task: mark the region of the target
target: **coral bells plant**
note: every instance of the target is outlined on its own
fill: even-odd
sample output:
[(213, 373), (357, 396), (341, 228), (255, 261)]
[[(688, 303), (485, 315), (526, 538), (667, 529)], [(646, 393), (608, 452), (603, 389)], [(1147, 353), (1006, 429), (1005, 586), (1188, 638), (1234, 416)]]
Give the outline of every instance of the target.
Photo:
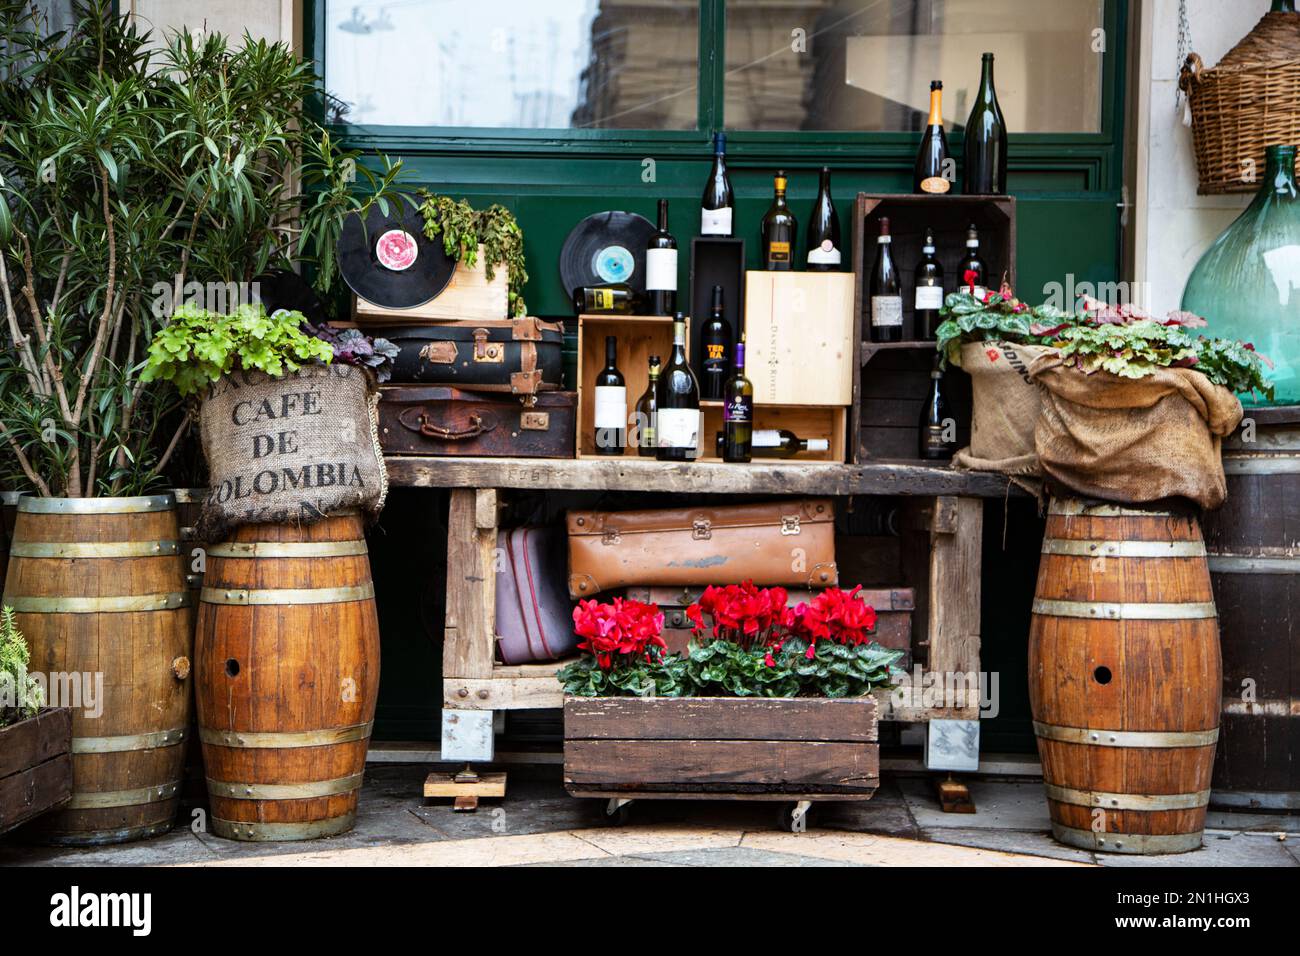
[(610, 670), (621, 660), (643, 660), (648, 663), (654, 662), (665, 645), (661, 636), (664, 618), (657, 605), (615, 597), (611, 603), (599, 603), (593, 600), (581, 601), (573, 613), (575, 632), (581, 639), (577, 647), (592, 654), (601, 670)]

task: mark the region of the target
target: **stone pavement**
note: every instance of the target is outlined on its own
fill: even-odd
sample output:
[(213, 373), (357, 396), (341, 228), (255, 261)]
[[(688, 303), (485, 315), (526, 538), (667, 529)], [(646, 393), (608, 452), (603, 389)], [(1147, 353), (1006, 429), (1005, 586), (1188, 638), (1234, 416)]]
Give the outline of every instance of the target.
[(1041, 783), (983, 779), (970, 783), (978, 813), (965, 815), (942, 813), (927, 777), (889, 777), (873, 801), (822, 805), (813, 808), (806, 833), (793, 834), (776, 829), (777, 805), (758, 802), (666, 801), (632, 804), (630, 822), (621, 828), (605, 825), (602, 802), (574, 800), (562, 790), (558, 767), (512, 768), (507, 799), (485, 803), (476, 814), (456, 814), (443, 802), (425, 805), (419, 794), (427, 766), (369, 766), (355, 830), (340, 837), (306, 843), (236, 843), (180, 827), (162, 838), (124, 846), (79, 850), (19, 846), (0, 839), (0, 865), (35, 865), (548, 866), (877, 866), (900, 865), (981, 866), (1105, 865), (1110, 866), (1300, 866), (1300, 816), (1211, 812), (1203, 850), (1171, 857), (1134, 857), (1096, 853), (1060, 846), (1047, 835), (1048, 821)]

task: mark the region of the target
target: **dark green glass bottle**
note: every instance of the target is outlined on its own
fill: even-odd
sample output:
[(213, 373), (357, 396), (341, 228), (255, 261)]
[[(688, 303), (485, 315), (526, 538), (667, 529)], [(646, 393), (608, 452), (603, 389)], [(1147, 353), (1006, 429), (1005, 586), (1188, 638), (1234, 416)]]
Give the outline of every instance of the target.
[(722, 458), (725, 462), (743, 463), (751, 461), (754, 387), (744, 374), (745, 346), (743, 339), (735, 347), (735, 372), (725, 385), (723, 413), (724, 426)]
[(1001, 195), (1007, 192), (1007, 127), (997, 99), (993, 77), (994, 55), (986, 51), (983, 55), (981, 82), (964, 131), (963, 193), (973, 195)]

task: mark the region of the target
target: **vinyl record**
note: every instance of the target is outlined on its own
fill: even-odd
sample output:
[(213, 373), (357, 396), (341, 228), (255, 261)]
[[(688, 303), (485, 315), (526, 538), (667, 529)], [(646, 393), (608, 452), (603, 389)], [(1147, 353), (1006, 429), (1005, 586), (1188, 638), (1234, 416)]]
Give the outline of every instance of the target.
[(560, 271), (564, 287), (571, 296), (576, 288), (609, 283), (625, 283), (640, 293), (646, 289), (645, 263), (646, 245), (657, 228), (651, 221), (640, 215), (619, 211), (609, 211), (591, 215), (579, 222), (566, 238), (560, 254)]
[(372, 206), (363, 225), (359, 214), (350, 214), (344, 222), (337, 249), (340, 272), (348, 286), (360, 297), (378, 306), (394, 309), (410, 308), (424, 304), (442, 292), (450, 282), (457, 263), (446, 254), (441, 243), (428, 240), (423, 234), (423, 218), (414, 206), (389, 204), (390, 214), (386, 216), (376, 206)]
[(267, 314), (271, 315), (280, 310), (299, 311), (311, 324), (322, 324), (328, 317), (321, 301), (309, 284), (294, 271), (280, 269), (273, 269), (254, 278), (258, 286), (261, 301)]

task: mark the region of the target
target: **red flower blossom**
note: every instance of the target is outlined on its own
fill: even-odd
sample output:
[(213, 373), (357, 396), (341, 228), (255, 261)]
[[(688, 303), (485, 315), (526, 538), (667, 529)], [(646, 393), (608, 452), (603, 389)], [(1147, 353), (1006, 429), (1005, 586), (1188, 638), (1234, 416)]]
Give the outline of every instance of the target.
[(692, 621), (694, 634), (699, 635), (705, 632), (704, 614), (708, 614), (712, 622), (711, 633), (716, 638), (726, 638), (746, 647), (759, 643), (770, 644), (781, 637), (781, 629), (789, 624), (794, 612), (787, 607), (788, 593), (783, 587), (760, 589), (748, 580), (738, 585), (712, 586), (705, 589), (698, 602), (687, 608), (687, 618)]
[(868, 641), (876, 623), (876, 611), (857, 596), (862, 587), (858, 585), (848, 592), (838, 588), (828, 589), (817, 596), (812, 603), (802, 603), (795, 610), (791, 630), (809, 642), (809, 658), (813, 656), (816, 640), (831, 640), (842, 644), (857, 645)]
[(594, 600), (580, 601), (573, 613), (575, 632), (581, 639), (577, 647), (594, 654), (601, 669), (610, 669), (618, 659), (628, 659), (640, 655), (652, 661), (651, 647), (665, 648), (665, 644), (661, 636), (664, 618), (657, 605), (615, 597), (610, 604), (599, 603)]
[(964, 283), (969, 287), (969, 291), (971, 295), (975, 295), (975, 287), (979, 274), (977, 270), (969, 269), (964, 271), (963, 279)]

